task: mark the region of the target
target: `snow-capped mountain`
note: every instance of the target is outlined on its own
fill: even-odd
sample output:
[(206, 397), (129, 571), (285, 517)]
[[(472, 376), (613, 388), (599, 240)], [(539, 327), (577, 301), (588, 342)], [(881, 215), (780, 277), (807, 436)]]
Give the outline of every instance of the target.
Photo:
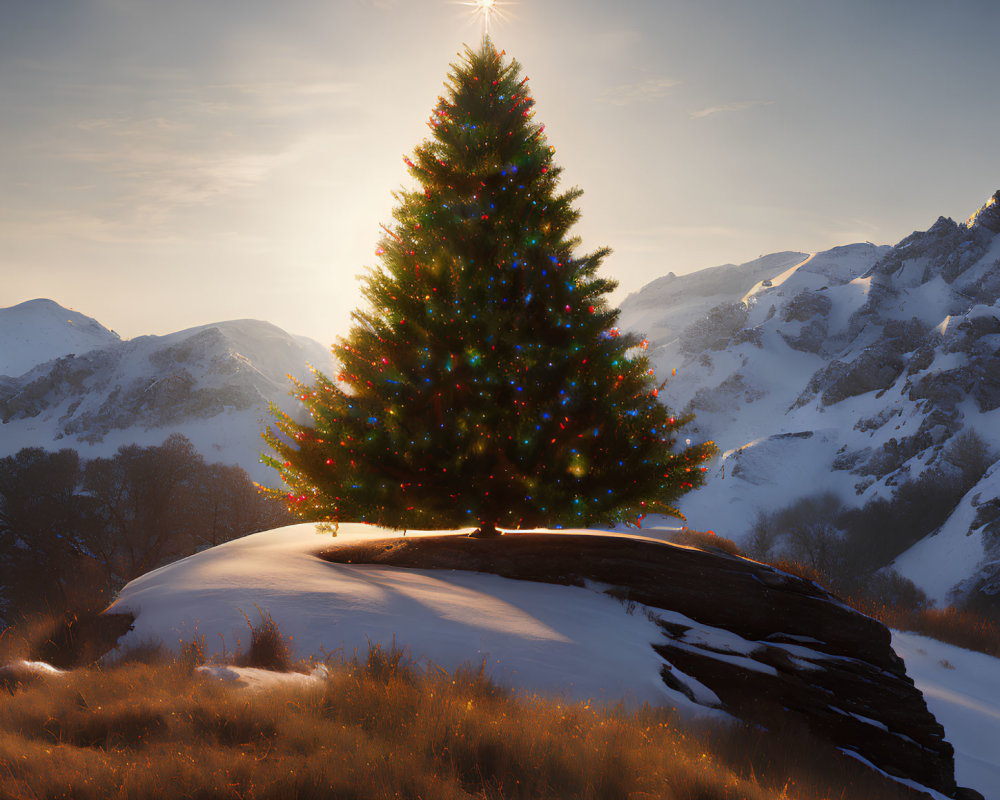
[(124, 443), (159, 444), (172, 432), (184, 433), (208, 460), (239, 464), (255, 479), (274, 484), (273, 472), (259, 464), (260, 434), (269, 418), (268, 405), (272, 401), (292, 411), (288, 374), (308, 379), (310, 364), (324, 371), (333, 368), (328, 349), (313, 340), (291, 335), (269, 323), (253, 320), (228, 321), (197, 327), (163, 336), (145, 336), (125, 341), (90, 319), (44, 299), (0, 311), (0, 351), (15, 368), (0, 377), (0, 455), (8, 455), (23, 447), (75, 448), (85, 457), (108, 456)]
[[(798, 498), (829, 490), (848, 507), (859, 507), (876, 497), (890, 498), (901, 482), (925, 475), (955, 473), (947, 448), (957, 435), (973, 431), (1000, 455), (1000, 196), (999, 191), (964, 224), (941, 217), (926, 231), (913, 233), (894, 247), (854, 244), (811, 255), (781, 253), (741, 265), (658, 279), (623, 302), (621, 326), (646, 334), (658, 373), (671, 377), (661, 395), (670, 407), (697, 415), (685, 436), (715, 439), (723, 455), (711, 465), (708, 484), (679, 503), (692, 527), (712, 529), (744, 539), (757, 512), (783, 508)], [(956, 589), (1000, 596), (1000, 467), (994, 467), (972, 488), (939, 531), (893, 565), (940, 602), (953, 598)], [(704, 289), (723, 269), (728, 278), (717, 292)]]
[(0, 376), (18, 376), (41, 363), (63, 356), (82, 353), (121, 342), (118, 334), (105, 328), (97, 321), (78, 312), (69, 310), (49, 299), (36, 299), (0, 310)]

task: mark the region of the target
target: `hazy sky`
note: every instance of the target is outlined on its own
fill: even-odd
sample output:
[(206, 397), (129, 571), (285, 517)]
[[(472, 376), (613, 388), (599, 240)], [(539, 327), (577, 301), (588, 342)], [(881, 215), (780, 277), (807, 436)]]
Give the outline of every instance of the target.
[[(401, 158), (429, 133), (425, 123), (463, 43), (478, 44), (481, 30), (465, 6), (442, 0), (0, 0), (0, 307), (44, 296), (92, 316), (127, 337), (241, 317), (261, 318), (328, 343), (342, 330), (359, 299), (356, 275), (373, 262), (379, 223), (390, 221), (393, 190), (411, 183)], [(893, 243), (942, 214), (963, 220), (1000, 186), (1000, 3), (995, 0), (525, 0), (503, 6), (507, 19), (493, 26), (493, 40), (522, 63), (566, 183), (584, 188), (578, 231), (586, 248), (613, 247), (604, 272), (621, 283), (615, 301), (668, 271), (683, 272), (780, 250), (812, 251), (855, 241)]]

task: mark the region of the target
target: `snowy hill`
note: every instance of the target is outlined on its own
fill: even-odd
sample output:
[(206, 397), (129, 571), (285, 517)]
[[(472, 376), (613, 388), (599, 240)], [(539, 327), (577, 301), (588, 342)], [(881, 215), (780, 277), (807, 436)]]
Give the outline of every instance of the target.
[(70, 354), (82, 354), (94, 349), (119, 343), (120, 337), (91, 318), (65, 308), (51, 300), (37, 299), (0, 310), (0, 376), (18, 376), (41, 363)]
[[(172, 432), (184, 433), (208, 460), (239, 464), (257, 480), (273, 482), (272, 472), (258, 463), (262, 431), (267, 421), (270, 401), (291, 410), (288, 375), (309, 378), (307, 363), (325, 371), (333, 368), (328, 350), (315, 341), (291, 335), (268, 323), (254, 320), (238, 320), (206, 325), (163, 336), (146, 336), (124, 341), (96, 324), (49, 301), (36, 301), (9, 309), (16, 324), (0, 314), (0, 343), (0, 353), (14, 352), (22, 364), (50, 355), (16, 377), (0, 377), (0, 456), (31, 446), (75, 448), (85, 457), (110, 456), (122, 443), (159, 444)], [(82, 329), (86, 335), (74, 337), (51, 321), (62, 318), (77, 319), (69, 333)], [(75, 346), (79, 342), (91, 343), (89, 348)]]
[[(758, 511), (773, 511), (814, 493), (830, 490), (848, 507), (860, 507), (877, 497), (891, 498), (901, 483), (924, 475), (956, 473), (955, 465), (947, 462), (947, 448), (957, 435), (974, 430), (997, 456), (1000, 447), (1000, 191), (964, 224), (941, 218), (927, 231), (913, 233), (894, 247), (854, 244), (815, 254), (785, 267), (795, 254), (777, 254), (770, 272), (765, 258), (734, 269), (744, 280), (727, 279), (694, 321), (691, 286), (711, 285), (717, 269), (653, 282), (623, 303), (622, 327), (646, 334), (659, 375), (674, 376), (661, 395), (672, 409), (695, 412), (696, 420), (686, 436), (715, 439), (723, 455), (712, 466), (708, 485), (679, 503), (693, 528), (712, 529), (744, 541)], [(962, 551), (961, 569), (954, 561), (945, 576), (915, 552), (895, 565), (942, 601), (971, 588), (1000, 598), (1000, 527), (995, 473), (972, 489), (933, 543), (920, 543), (924, 554)]]
[[(258, 608), (271, 614), (300, 657), (322, 653), (366, 654), (370, 644), (405, 648), (417, 662), (451, 668), (482, 663), (493, 678), (523, 690), (568, 698), (675, 706), (682, 715), (736, 716), (752, 721), (773, 702), (848, 753), (893, 774), (908, 785), (938, 787), (933, 797), (956, 796), (950, 748), (891, 648), (889, 635), (879, 624), (843, 606), (813, 584), (742, 559), (621, 535), (598, 535), (585, 531), (542, 532), (488, 541), (410, 531), (406, 536), (365, 526), (344, 524), (333, 540), (306, 524), (245, 536), (149, 573), (128, 584), (108, 612), (134, 614), (134, 625), (119, 646), (157, 640), (172, 648), (201, 636), (209, 653), (235, 652)], [(979, 744), (1000, 736), (996, 660), (899, 633), (891, 644), (919, 663), (918, 682), (934, 690), (934, 709), (952, 722), (943, 734), (960, 743), (958, 782), (986, 791), (1000, 775), (1000, 759), (984, 754)], [(489, 570), (427, 565), (480, 551), (488, 552)], [(589, 562), (626, 580), (574, 583), (574, 571)], [(548, 556), (526, 558), (522, 545), (553, 556), (568, 569), (547, 578), (535, 572)], [(425, 568), (402, 568), (391, 562), (429, 555)], [(652, 570), (660, 579), (645, 584), (639, 572), (662, 550)], [(613, 599), (625, 588), (640, 605)], [(509, 569), (536, 577), (511, 580)], [(357, 555), (381, 553), (374, 564)], [(663, 580), (662, 566), (680, 570)]]

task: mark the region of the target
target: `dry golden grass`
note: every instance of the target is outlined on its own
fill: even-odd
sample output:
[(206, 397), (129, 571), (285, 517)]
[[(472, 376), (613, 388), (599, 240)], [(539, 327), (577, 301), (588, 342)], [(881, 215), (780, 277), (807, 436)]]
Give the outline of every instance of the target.
[(916, 609), (909, 609), (883, 606), (866, 609), (863, 604), (858, 604), (860, 610), (878, 619), (887, 626), (895, 629), (920, 633), (947, 643), (1000, 658), (1000, 626), (982, 615), (953, 607)]
[(313, 686), (252, 691), (224, 684), (193, 670), (190, 662), (126, 663), (103, 669), (83, 669), (17, 690), (0, 704), (0, 796), (22, 798), (269, 798), (423, 798), (427, 800), (525, 798), (772, 800), (779, 798), (904, 798), (912, 795), (795, 731), (779, 737), (722, 725), (683, 726), (668, 711), (611, 709), (521, 696), (495, 685), (479, 670), (419, 672), (401, 653), (374, 648), (365, 663), (332, 664), (329, 677)]
[(732, 555), (742, 556), (742, 552), (738, 545), (730, 538), (718, 535), (713, 531), (700, 531), (684, 528), (669, 535), (668, 540), (675, 543), (700, 549), (717, 550)]

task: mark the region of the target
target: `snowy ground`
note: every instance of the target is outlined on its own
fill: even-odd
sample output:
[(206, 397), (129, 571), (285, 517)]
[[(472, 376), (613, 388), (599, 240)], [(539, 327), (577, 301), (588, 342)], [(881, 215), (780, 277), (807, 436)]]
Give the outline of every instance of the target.
[[(481, 661), (498, 680), (533, 692), (563, 695), (572, 699), (691, 704), (680, 694), (668, 689), (658, 677), (663, 662), (649, 645), (661, 636), (658, 627), (641, 613), (628, 614), (621, 603), (601, 593), (580, 588), (517, 581), (473, 572), (395, 569), (368, 565), (330, 564), (312, 555), (332, 543), (329, 534), (320, 537), (310, 523), (249, 536), (206, 551), (142, 576), (125, 587), (113, 609), (136, 613), (135, 629), (122, 642), (123, 647), (155, 638), (172, 647), (197, 635), (204, 636), (209, 653), (233, 652), (250, 637), (244, 614), (257, 621), (256, 607), (271, 614), (300, 657), (325, 653), (366, 656), (369, 642), (408, 648), (415, 659), (452, 670), (468, 662), (477, 667)], [(372, 537), (371, 527), (343, 524), (335, 541)]]
[(906, 663), (907, 672), (924, 695), (929, 708), (946, 730), (946, 739), (955, 747), (955, 768), (957, 784), (977, 789), (989, 800), (1000, 800), (1000, 660), (940, 642), (918, 634), (893, 631), (893, 647)]
[[(304, 524), (256, 534), (213, 548), (140, 577), (126, 586), (113, 609), (136, 613), (135, 629), (121, 642), (123, 647), (153, 639), (172, 646), (202, 635), (209, 653), (234, 653), (250, 634), (244, 614), (256, 622), (258, 608), (271, 614), (300, 657), (330, 653), (366, 656), (369, 643), (405, 647), (420, 664), (433, 663), (450, 670), (467, 663), (484, 666), (498, 681), (535, 693), (612, 702), (670, 704), (685, 713), (718, 714), (665, 687), (658, 674), (664, 662), (650, 647), (662, 634), (640, 609), (630, 615), (619, 602), (595, 590), (511, 580), (491, 575), (461, 571), (419, 570), (328, 563), (314, 555), (334, 542), (373, 538), (373, 529), (363, 525), (342, 525), (336, 539), (317, 534), (314, 525)], [(956, 774), (959, 785), (974, 787), (990, 800), (1000, 800), (1000, 666), (999, 660), (909, 633), (894, 632), (893, 645), (956, 749)], [(262, 682), (253, 672), (223, 669), (219, 676), (254, 686)]]

